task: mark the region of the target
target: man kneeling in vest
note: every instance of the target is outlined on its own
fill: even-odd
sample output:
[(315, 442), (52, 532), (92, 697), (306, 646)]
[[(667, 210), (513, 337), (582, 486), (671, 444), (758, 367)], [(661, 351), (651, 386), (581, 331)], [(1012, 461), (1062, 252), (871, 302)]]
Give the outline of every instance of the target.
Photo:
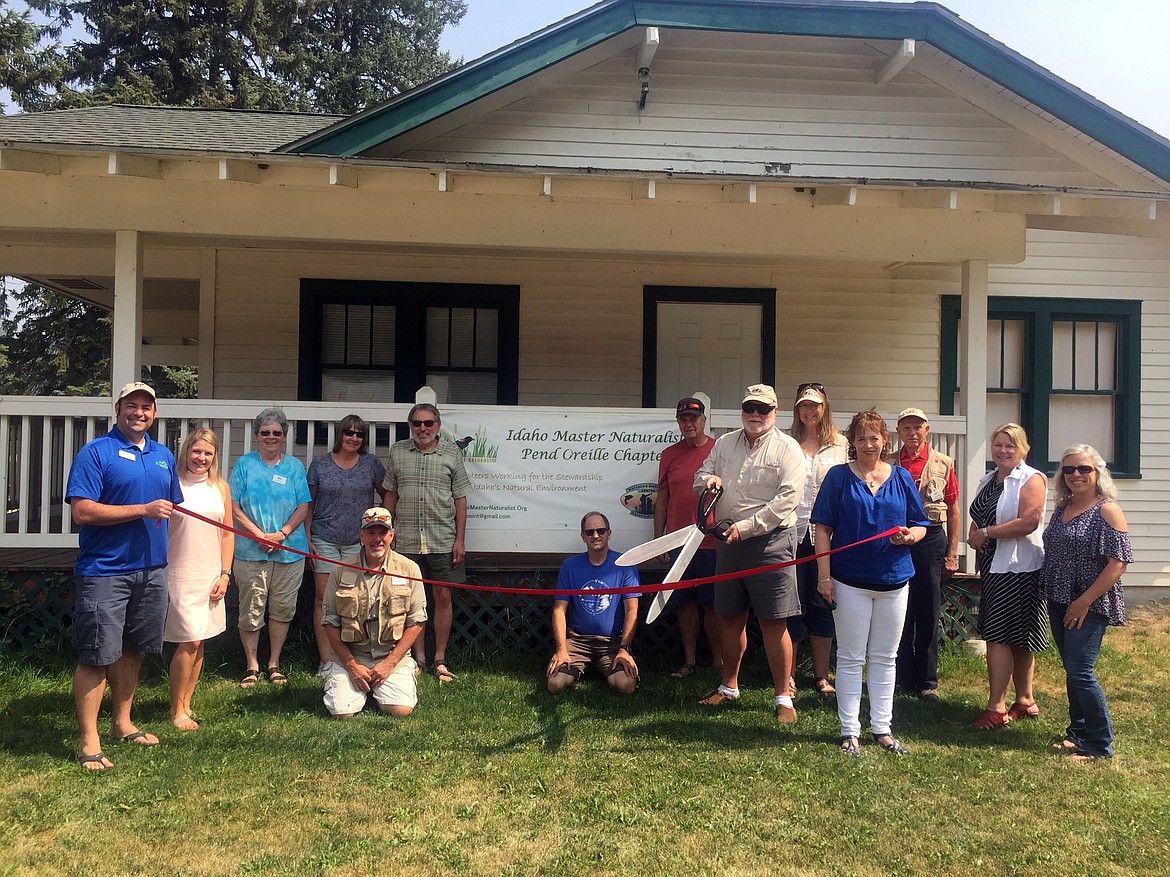
[(325, 590), (322, 623), (337, 661), (329, 663), (323, 701), (330, 714), (338, 718), (352, 717), (362, 710), (371, 693), (383, 715), (408, 716), (417, 703), (416, 674), (411, 648), (427, 620), (425, 595), (418, 564), (389, 549), (395, 535), (390, 511), (376, 506), (363, 513), (360, 535), (362, 549), (360, 565), (378, 574), (337, 566), (332, 571)]

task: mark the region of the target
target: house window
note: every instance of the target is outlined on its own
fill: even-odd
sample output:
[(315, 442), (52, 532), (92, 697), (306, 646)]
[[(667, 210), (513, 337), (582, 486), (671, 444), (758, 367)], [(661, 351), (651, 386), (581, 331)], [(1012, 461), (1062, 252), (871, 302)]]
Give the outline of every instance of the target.
[[(1140, 426), (1140, 302), (991, 297), (988, 306), (987, 349), (987, 417), (989, 426), (1011, 421), (1024, 425), (1032, 445), (1031, 464), (1051, 472), (1067, 445), (1084, 442), (1097, 448), (1116, 474), (1139, 478)], [(953, 415), (959, 389), (957, 352), (961, 326), (959, 296), (944, 296), (942, 303), (940, 412)]]
[(354, 402), (413, 402), (416, 389), (425, 384), (434, 388), (441, 404), (516, 404), (518, 393), (519, 288), (502, 286), (349, 281), (303, 280), (301, 286), (301, 350), (300, 399)]

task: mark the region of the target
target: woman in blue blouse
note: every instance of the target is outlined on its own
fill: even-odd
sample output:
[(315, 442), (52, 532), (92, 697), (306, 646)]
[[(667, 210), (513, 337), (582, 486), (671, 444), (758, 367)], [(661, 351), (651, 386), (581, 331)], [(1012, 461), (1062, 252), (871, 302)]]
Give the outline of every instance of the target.
[(1056, 480), (1054, 513), (1044, 533), (1045, 558), (1040, 580), (1042, 594), (1047, 600), (1052, 633), (1065, 669), (1070, 721), (1064, 738), (1053, 747), (1079, 760), (1113, 756), (1113, 730), (1105, 695), (1093, 671), (1106, 626), (1126, 624), (1121, 577), (1132, 557), (1126, 520), (1115, 500), (1117, 491), (1099, 453), (1089, 445), (1077, 444), (1064, 451)]
[(832, 467), (823, 480), (810, 517), (815, 526), (815, 549), (818, 554), (899, 527), (895, 534), (818, 560), (818, 591), (833, 611), (838, 643), (837, 692), (841, 750), (850, 756), (860, 756), (860, 708), (863, 668), (868, 661), (868, 689), (872, 738), (881, 748), (899, 755), (909, 751), (891, 735), (896, 656), (906, 614), (907, 584), (914, 571), (909, 547), (924, 538), (928, 522), (916, 485), (904, 469), (890, 466), (882, 460), (891, 440), (884, 419), (872, 410), (857, 413), (846, 431), (851, 462)]

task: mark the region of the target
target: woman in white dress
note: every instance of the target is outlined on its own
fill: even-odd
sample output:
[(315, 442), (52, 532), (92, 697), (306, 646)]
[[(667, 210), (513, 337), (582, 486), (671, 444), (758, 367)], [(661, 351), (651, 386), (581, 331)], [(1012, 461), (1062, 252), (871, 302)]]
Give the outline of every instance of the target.
[[(234, 548), (234, 534), (180, 513), (172, 516), (169, 523), (168, 552), (169, 605), (164, 632), (164, 641), (178, 643), (170, 665), (171, 721), (179, 730), (194, 730), (199, 726), (192, 716), (191, 701), (204, 661), (204, 641), (226, 630), (226, 614), (223, 598), (229, 585)], [(212, 430), (200, 428), (189, 433), (180, 450), (176, 464), (185, 500), (180, 506), (231, 528), (233, 524), (230, 488), (220, 474), (219, 438)]]

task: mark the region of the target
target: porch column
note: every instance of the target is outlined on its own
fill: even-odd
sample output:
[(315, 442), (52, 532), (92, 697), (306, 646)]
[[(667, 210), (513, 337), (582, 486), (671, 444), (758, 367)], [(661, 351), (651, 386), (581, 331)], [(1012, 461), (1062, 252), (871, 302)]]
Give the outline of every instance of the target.
[(141, 232), (132, 230), (116, 231), (113, 324), (111, 362), (111, 385), (114, 395), (124, 384), (141, 379), (141, 351), (143, 299), (143, 237)]
[[(965, 459), (962, 463), (964, 476), (960, 499), (963, 509), (963, 530), (960, 539), (965, 539), (968, 520), (966, 510), (974, 496), (976, 486), (986, 471), (987, 437), (986, 421), (987, 415), (987, 331), (988, 309), (988, 263), (984, 260), (964, 261), (961, 266), (961, 314), (963, 330), (960, 337), (958, 370), (960, 378), (959, 406), (966, 419)], [(963, 572), (975, 572), (974, 554), (968, 551), (963, 560)]]
[(216, 295), (217, 251), (213, 249), (203, 249), (200, 255), (199, 320), (198, 382), (198, 399), (214, 398), (214, 360)]

